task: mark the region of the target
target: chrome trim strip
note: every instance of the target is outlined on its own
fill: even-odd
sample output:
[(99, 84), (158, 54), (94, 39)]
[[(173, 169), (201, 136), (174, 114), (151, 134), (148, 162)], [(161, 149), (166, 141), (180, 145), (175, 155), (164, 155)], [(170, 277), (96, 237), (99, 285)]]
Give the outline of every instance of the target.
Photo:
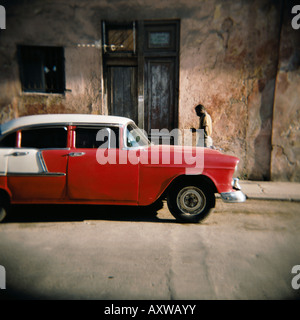
[(43, 172), (48, 172), (48, 169), (45, 163), (42, 153), (42, 151), (38, 151), (37, 155), (40, 162), (40, 164), (42, 168)]
[(66, 176), (66, 173), (54, 172), (47, 172), (35, 173), (31, 173), (15, 172), (10, 172), (12, 173), (7, 173), (7, 176), (50, 176), (55, 177), (62, 176)]
[(246, 197), (244, 193), (243, 192), (239, 190), (240, 191), (227, 192), (219, 194), (221, 195), (221, 199), (226, 203), (239, 203), (244, 202), (246, 201)]

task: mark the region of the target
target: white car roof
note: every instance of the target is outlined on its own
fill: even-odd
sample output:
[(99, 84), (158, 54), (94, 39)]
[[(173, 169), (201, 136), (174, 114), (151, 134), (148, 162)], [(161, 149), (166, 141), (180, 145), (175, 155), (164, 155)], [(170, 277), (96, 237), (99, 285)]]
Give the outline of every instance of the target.
[(42, 115), (38, 115), (26, 116), (14, 119), (5, 123), (0, 126), (0, 134), (2, 135), (20, 128), (39, 125), (48, 125), (63, 124), (67, 125), (84, 124), (113, 124), (124, 125), (133, 120), (124, 117), (110, 116), (99, 115), (83, 114), (44, 114)]

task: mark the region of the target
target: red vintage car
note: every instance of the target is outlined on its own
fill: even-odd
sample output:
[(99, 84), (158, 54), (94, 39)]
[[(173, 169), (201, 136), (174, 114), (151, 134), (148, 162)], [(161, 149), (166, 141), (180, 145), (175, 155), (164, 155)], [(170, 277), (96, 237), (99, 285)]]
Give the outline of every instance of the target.
[(233, 178), (239, 159), (208, 148), (161, 145), (152, 145), (142, 130), (138, 129), (134, 122), (127, 118), (110, 116), (65, 114), (39, 115), (17, 118), (1, 125), (0, 130), (0, 221), (5, 218), (9, 204), (84, 204), (148, 206), (166, 198), (170, 212), (181, 222), (198, 222), (204, 219), (215, 205), (215, 193), (219, 193), (225, 202), (244, 202), (246, 198), (240, 189), (237, 180)]

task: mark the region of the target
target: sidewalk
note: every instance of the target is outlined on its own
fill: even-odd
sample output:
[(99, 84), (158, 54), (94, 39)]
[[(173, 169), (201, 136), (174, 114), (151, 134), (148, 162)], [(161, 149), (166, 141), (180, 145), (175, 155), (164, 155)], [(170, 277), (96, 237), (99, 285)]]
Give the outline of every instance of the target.
[(246, 195), (248, 199), (272, 200), (291, 201), (295, 201), (300, 202), (300, 183), (290, 182), (257, 181), (241, 180), (240, 179), (239, 183), (241, 187), (242, 191)]

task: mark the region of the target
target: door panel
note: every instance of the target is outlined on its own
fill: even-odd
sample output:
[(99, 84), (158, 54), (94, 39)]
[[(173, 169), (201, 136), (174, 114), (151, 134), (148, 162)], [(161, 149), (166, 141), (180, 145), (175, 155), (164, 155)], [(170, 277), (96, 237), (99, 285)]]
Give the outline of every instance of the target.
[(22, 148), (16, 148), (10, 150), (7, 167), (7, 179), (8, 187), (11, 191), (13, 196), (13, 202), (37, 202), (45, 200), (61, 200), (65, 197), (66, 191), (66, 175), (67, 159), (66, 155), (67, 151), (63, 149), (59, 150), (45, 150), (41, 151), (36, 149)]
[(136, 123), (138, 119), (137, 104), (137, 66), (108, 66), (108, 87), (109, 91), (108, 93), (109, 113), (112, 115), (123, 116), (133, 119)]
[(174, 113), (175, 107), (175, 58), (168, 58), (164, 59), (160, 58), (152, 58), (146, 59), (145, 68), (145, 94), (146, 108), (145, 112), (146, 120), (145, 122), (146, 126), (146, 131), (150, 134), (152, 129), (161, 129), (165, 128), (169, 130), (173, 129), (175, 125)]
[(21, 149), (17, 148), (13, 148), (15, 149), (11, 149), (9, 153), (7, 153), (6, 157), (8, 162), (7, 163), (7, 173), (9, 174), (20, 173), (41, 173), (43, 170), (39, 156), (39, 150), (37, 149), (23, 148)]
[[(116, 160), (116, 164), (109, 164), (111, 163), (101, 164), (97, 162), (97, 149), (78, 148), (78, 149), (69, 150), (71, 154), (78, 154), (78, 156), (69, 156), (68, 175), (68, 193), (71, 200), (88, 200), (116, 202), (126, 202), (136, 204), (138, 195), (138, 165), (134, 165), (129, 163), (125, 164), (119, 164), (119, 156), (126, 159), (128, 151), (127, 150), (109, 149), (110, 152), (115, 152)], [(102, 149), (104, 153), (108, 149)]]

